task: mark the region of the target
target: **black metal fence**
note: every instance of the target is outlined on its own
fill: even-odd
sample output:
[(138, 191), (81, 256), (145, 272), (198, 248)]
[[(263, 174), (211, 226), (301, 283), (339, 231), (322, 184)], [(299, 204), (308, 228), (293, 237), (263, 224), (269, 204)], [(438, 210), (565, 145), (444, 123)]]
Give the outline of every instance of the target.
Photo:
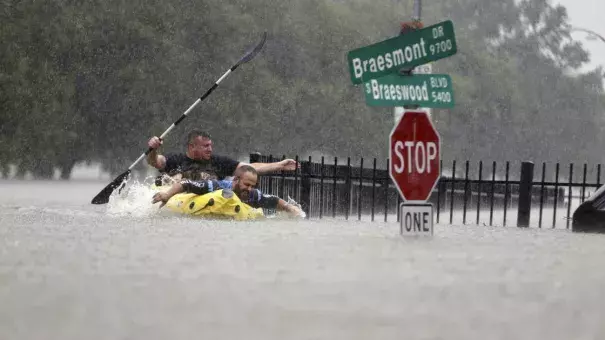
[[(441, 163), (441, 176), (428, 201), (434, 205), (437, 223), (448, 223), (496, 225), (508, 225), (569, 228), (571, 214), (590, 194), (601, 186), (601, 165), (590, 166), (583, 164), (581, 176), (574, 175), (574, 163), (563, 169), (560, 163), (554, 164), (554, 171), (544, 162), (539, 168), (528, 162), (517, 162), (513, 164), (520, 171), (512, 171), (511, 161), (499, 165), (495, 162), (485, 164), (481, 161), (472, 165), (468, 160), (461, 165), (455, 161), (450, 164)], [(323, 157), (314, 163), (311, 157), (303, 160), (296, 157), (301, 166), (299, 170), (262, 175), (258, 185), (262, 191), (278, 195), (283, 198), (291, 197), (301, 203), (309, 218), (337, 218), (367, 220), (399, 221), (399, 205), (402, 201), (398, 192), (388, 173), (388, 160), (383, 160), (381, 165), (375, 158), (368, 162), (362, 158), (354, 165), (350, 157), (343, 161), (335, 157), (328, 160)], [(284, 159), (259, 154), (250, 154), (250, 162), (272, 162)], [(595, 180), (589, 182), (588, 176)]]

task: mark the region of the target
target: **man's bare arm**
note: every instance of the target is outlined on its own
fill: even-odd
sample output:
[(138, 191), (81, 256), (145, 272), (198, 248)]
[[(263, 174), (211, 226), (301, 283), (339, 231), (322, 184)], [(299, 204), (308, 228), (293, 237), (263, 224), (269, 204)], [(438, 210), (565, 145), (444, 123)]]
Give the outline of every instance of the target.
[(147, 163), (155, 168), (160, 170), (164, 169), (166, 163), (166, 159), (163, 155), (159, 154), (158, 149), (163, 142), (159, 137), (153, 136), (148, 142), (148, 146), (153, 149), (147, 156), (146, 159)]
[(290, 215), (300, 217), (304, 217), (304, 213), (298, 206), (291, 204), (288, 203), (284, 200), (280, 198), (278, 202), (278, 209), (281, 210), (288, 212)]
[[(301, 166), (295, 160), (289, 159), (285, 159), (279, 162), (267, 163), (262, 163), (258, 162), (249, 164), (256, 169), (256, 170), (260, 175), (278, 171), (294, 171)], [(243, 165), (248, 164), (240, 162), (238, 168)]]
[(162, 155), (160, 155), (156, 148), (155, 150), (154, 150), (148, 154), (146, 159), (148, 164), (159, 170), (160, 170), (164, 169), (166, 162), (166, 158)]
[(179, 182), (173, 184), (167, 191), (163, 192), (159, 192), (154, 195), (152, 199), (152, 203), (162, 202), (160, 206), (161, 207), (163, 207), (170, 198), (176, 194), (184, 191), (184, 185)]

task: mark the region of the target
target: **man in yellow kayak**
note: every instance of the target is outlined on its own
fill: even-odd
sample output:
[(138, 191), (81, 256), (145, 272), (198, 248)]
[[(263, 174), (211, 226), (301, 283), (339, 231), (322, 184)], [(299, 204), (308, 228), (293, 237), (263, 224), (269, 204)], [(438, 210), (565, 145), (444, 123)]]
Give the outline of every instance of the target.
[(260, 174), (270, 173), (276, 171), (292, 171), (301, 166), (294, 160), (288, 158), (278, 162), (268, 163), (255, 163), (249, 164), (237, 161), (227, 157), (213, 154), (213, 147), (211, 138), (209, 134), (203, 131), (198, 130), (194, 130), (189, 133), (187, 140), (187, 149), (185, 153), (168, 154), (165, 156), (158, 152), (158, 148), (161, 146), (162, 142), (158, 137), (154, 136), (148, 142), (148, 146), (154, 150), (147, 155), (147, 163), (169, 176), (175, 176), (197, 180), (205, 180), (210, 179), (221, 180), (226, 177), (233, 176), (236, 170), (245, 165), (250, 165)]
[(250, 165), (240, 165), (235, 172), (235, 175), (232, 180), (216, 180), (212, 179), (200, 180), (183, 179), (174, 183), (167, 191), (156, 193), (152, 199), (152, 203), (162, 202), (160, 207), (165, 205), (168, 200), (176, 194), (183, 192), (193, 193), (197, 195), (203, 195), (218, 190), (224, 189), (232, 190), (235, 195), (243, 202), (254, 208), (260, 208), (270, 210), (279, 210), (287, 212), (292, 216), (301, 217), (305, 217), (305, 213), (297, 206), (289, 203), (282, 199), (274, 195), (263, 194), (260, 190), (253, 188), (257, 185), (258, 173), (256, 169)]

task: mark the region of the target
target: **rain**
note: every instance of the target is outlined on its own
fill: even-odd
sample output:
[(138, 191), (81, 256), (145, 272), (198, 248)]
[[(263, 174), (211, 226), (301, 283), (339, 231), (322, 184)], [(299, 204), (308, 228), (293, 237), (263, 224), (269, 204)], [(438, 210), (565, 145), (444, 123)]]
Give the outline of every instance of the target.
[[(605, 239), (598, 233), (574, 233), (571, 226), (574, 211), (586, 201), (600, 202), (605, 139), (605, 25), (594, 15), (605, 10), (600, 1), (542, 0), (340, 0), (66, 1), (0, 1), (0, 284), (0, 339), (227, 339), (240, 338), (265, 339), (403, 339), (596, 339), (605, 337), (604, 274)], [(203, 195), (183, 193), (164, 207), (151, 199), (184, 181), (159, 177), (168, 156), (194, 149), (189, 132), (200, 129), (211, 136), (212, 153), (232, 160), (213, 163), (218, 179), (244, 183), (234, 165), (251, 163), (258, 173), (256, 189), (276, 199), (277, 208), (250, 210), (264, 218), (247, 220), (216, 217), (225, 201), (238, 203), (234, 216), (243, 217), (248, 195), (221, 195), (199, 202)], [(406, 236), (399, 203), (411, 200), (389, 173), (389, 161), (401, 160), (399, 174), (413, 171), (412, 145), (427, 157), (418, 173), (407, 178), (410, 188), (426, 172), (442, 179), (428, 185), (431, 220), (429, 234)], [(390, 139), (409, 100), (422, 101), (405, 109), (426, 111), (441, 140), (418, 143)], [(531, 173), (530, 201), (522, 201), (522, 177)], [(255, 164), (270, 157), (275, 172)], [(153, 136), (162, 136), (160, 148), (149, 146)], [(213, 213), (193, 215), (194, 206)], [(294, 216), (288, 212), (292, 206), (304, 213)], [(390, 145), (400, 146), (394, 159)], [(526, 213), (530, 225), (520, 224)]]

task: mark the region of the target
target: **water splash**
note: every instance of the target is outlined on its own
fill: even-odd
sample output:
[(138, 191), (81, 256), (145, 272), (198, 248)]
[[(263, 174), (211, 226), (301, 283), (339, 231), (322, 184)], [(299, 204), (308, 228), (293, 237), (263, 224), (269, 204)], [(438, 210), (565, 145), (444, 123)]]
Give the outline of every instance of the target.
[(159, 211), (159, 204), (152, 204), (151, 200), (153, 196), (157, 191), (152, 185), (152, 179), (148, 177), (141, 182), (137, 180), (131, 180), (130, 183), (126, 183), (125, 187), (120, 190), (115, 190), (111, 196), (107, 205), (107, 214), (114, 216), (125, 216), (144, 217), (156, 215)]
[(306, 214), (302, 208), (302, 205), (297, 202), (292, 198), (288, 195), (288, 198), (287, 203), (293, 205), (297, 206), (300, 210), (301, 211), (301, 215), (299, 217), (303, 219), (306, 218)]

